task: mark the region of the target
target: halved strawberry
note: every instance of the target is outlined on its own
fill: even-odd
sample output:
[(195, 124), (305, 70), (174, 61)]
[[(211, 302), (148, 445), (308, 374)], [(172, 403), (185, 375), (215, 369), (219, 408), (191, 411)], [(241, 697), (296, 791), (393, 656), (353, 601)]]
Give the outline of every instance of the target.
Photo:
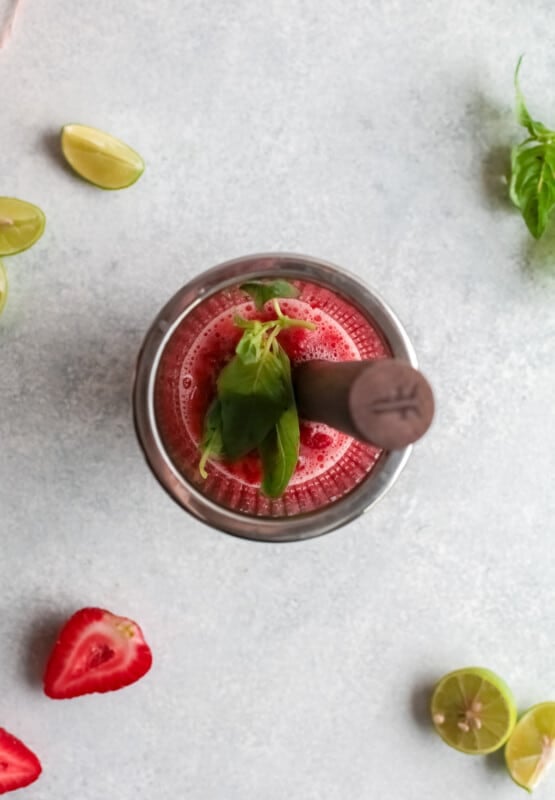
[(61, 699), (70, 698), (90, 693), (117, 690), (138, 680), (151, 668), (152, 654), (138, 625), (130, 619), (117, 616), (108, 611), (97, 608), (85, 608), (76, 612), (62, 628), (47, 665), (44, 680), (44, 691), (50, 698)]
[(0, 728), (0, 794), (21, 788), (30, 784), (38, 778), (42, 770), (41, 765), (36, 755), (19, 740), (4, 729)]

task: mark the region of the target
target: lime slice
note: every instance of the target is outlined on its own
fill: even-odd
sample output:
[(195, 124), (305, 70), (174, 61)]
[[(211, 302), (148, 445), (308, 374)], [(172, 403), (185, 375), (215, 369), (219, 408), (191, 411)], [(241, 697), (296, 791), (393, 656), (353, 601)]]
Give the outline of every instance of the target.
[(512, 778), (515, 782), (530, 792), (534, 790), (555, 760), (555, 702), (545, 702), (532, 707), (519, 720), (506, 746), (505, 753), (507, 767)]
[(0, 315), (3, 310), (7, 300), (8, 290), (8, 284), (6, 271), (4, 265), (0, 260)]
[(41, 209), (27, 202), (13, 198), (5, 197), (0, 197), (0, 256), (13, 255), (30, 247), (42, 236), (45, 226), (45, 217)]
[(145, 166), (141, 156), (124, 143), (110, 135), (91, 127), (71, 123), (62, 129), (61, 144), (64, 156), (73, 169), (82, 177), (100, 188), (113, 190), (125, 188), (136, 182), (143, 173)]
[(443, 677), (435, 687), (431, 704), (431, 715), (436, 730), (446, 743), (456, 749), (468, 754), (483, 754), (492, 752), (500, 748), (508, 738), (515, 724), (516, 718), (516, 706), (511, 692), (504, 682), (495, 674), (489, 670), (478, 667), (469, 667), (454, 671)]

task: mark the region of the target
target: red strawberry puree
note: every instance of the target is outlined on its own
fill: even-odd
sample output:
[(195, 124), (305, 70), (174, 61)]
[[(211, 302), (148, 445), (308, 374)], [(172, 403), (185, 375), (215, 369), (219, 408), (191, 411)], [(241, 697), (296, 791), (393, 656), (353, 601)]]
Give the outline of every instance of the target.
[[(248, 318), (270, 319), (275, 316), (269, 302), (261, 313), (241, 290), (235, 289), (220, 292), (201, 303), (177, 327), (163, 352), (156, 376), (155, 391), (155, 411), (158, 428), (166, 452), (176, 468), (205, 495), (221, 505), (245, 514), (280, 516), (308, 512), (329, 504), (352, 490), (374, 467), (382, 451), (357, 441), (324, 425), (301, 420), (301, 443), (297, 468), (285, 493), (278, 499), (267, 499), (260, 491), (261, 467), (258, 455), (254, 452), (234, 464), (210, 460), (207, 467), (209, 477), (204, 481), (197, 470), (200, 458), (199, 447), (205, 413), (215, 395), (217, 378), (221, 370), (232, 357), (242, 331), (233, 324), (233, 315), (237, 313)], [(294, 282), (300, 292), (299, 298), (279, 300), (282, 312), (288, 316), (312, 321), (318, 326), (316, 330), (292, 329), (281, 332), (279, 340), (294, 364), (310, 359), (353, 360), (384, 358), (391, 355), (379, 333), (364, 316), (343, 299), (324, 287), (309, 283)]]

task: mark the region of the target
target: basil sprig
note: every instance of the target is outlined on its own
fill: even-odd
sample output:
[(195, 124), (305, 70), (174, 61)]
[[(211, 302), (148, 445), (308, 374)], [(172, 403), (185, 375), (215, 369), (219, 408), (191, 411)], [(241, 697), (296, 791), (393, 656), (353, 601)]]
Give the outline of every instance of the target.
[(519, 209), (530, 232), (536, 239), (540, 238), (546, 229), (548, 218), (555, 205), (555, 133), (540, 122), (533, 120), (526, 107), (519, 83), (519, 73), (522, 61), (522, 56), (517, 63), (514, 80), (516, 95), (516, 114), (519, 124), (528, 130), (529, 136), (512, 150), (510, 194), (512, 200)]
[(276, 281), (272, 283), (252, 282), (241, 287), (252, 296), (258, 307), (271, 299), (277, 319), (265, 321), (245, 319), (237, 315), (234, 320), (235, 324), (244, 330), (231, 361), (222, 369), (217, 381), (217, 395), (205, 417), (199, 470), (203, 478), (207, 476), (206, 465), (211, 458), (226, 458), (234, 462), (257, 448), (261, 457), (263, 468), (262, 490), (268, 497), (279, 497), (285, 490), (297, 465), (300, 435), (292, 382), (290, 360), (276, 337), (286, 328), (297, 327), (314, 330), (316, 326), (309, 321), (291, 318), (283, 314), (276, 296), (297, 296), (297, 289), (284, 281)]
[(251, 296), (257, 307), (260, 311), (269, 300), (281, 298), (293, 298), (298, 296), (299, 292), (297, 288), (292, 284), (282, 279), (279, 279), (271, 282), (257, 281), (246, 282), (239, 287)]

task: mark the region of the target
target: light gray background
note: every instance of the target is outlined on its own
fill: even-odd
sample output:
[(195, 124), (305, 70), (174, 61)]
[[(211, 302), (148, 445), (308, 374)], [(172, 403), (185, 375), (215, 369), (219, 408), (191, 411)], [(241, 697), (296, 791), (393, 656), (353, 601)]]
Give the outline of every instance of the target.
[[(499, 671), (513, 687), (522, 707), (555, 696), (553, 519), (555, 273), (549, 271), (549, 244), (535, 245), (507, 200), (501, 180), (509, 145), (521, 135), (513, 119), (512, 73), (519, 53), (525, 52), (522, 85), (535, 116), (555, 125), (555, 62), (551, 3), (342, 0), (139, 0), (135, 3), (28, 1), (11, 47), (1, 54), (0, 192), (38, 203), (48, 216), (47, 231), (37, 247), (7, 262), (12, 293), (0, 324), (0, 724), (23, 738), (41, 756), (45, 774), (25, 795), (30, 800), (98, 799), (307, 800), (511, 798), (521, 796), (495, 759), (469, 759), (444, 747), (425, 724), (428, 685), (448, 669), (475, 662)], [(394, 489), (367, 517), (334, 534), (307, 543), (272, 546), (236, 540), (197, 524), (167, 498), (145, 467), (134, 438), (129, 398), (134, 358), (148, 324), (168, 297), (190, 277), (221, 261), (250, 252), (282, 249), (324, 257), (360, 275), (383, 294), (404, 321), (437, 394), (438, 419)], [(92, 603), (138, 619), (154, 650), (155, 666), (145, 680), (119, 693), (54, 703), (41, 694), (40, 675), (55, 629), (67, 614)], [(149, 167), (138, 184), (122, 193), (105, 193), (75, 178), (59, 161), (56, 136), (62, 123), (92, 123), (123, 138), (143, 155)]]

